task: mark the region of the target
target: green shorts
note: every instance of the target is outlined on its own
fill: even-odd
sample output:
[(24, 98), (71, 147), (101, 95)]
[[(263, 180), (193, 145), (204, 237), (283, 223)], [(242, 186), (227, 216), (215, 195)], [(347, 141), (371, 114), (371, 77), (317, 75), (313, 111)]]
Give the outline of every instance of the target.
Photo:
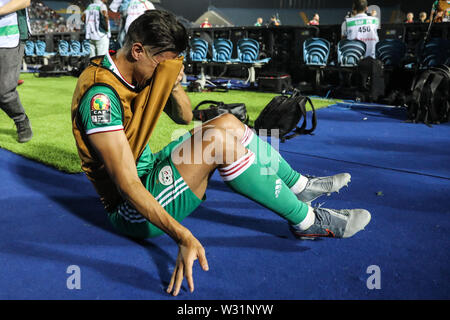
[[(151, 163), (150, 167), (147, 174), (141, 176), (141, 180), (145, 187), (168, 213), (176, 220), (180, 222), (197, 208), (201, 204), (204, 199), (200, 199), (193, 193), (184, 180), (173, 163), (171, 157), (172, 150), (190, 136), (186, 135), (172, 142), (155, 155), (155, 161)], [(109, 214), (109, 219), (115, 228), (122, 234), (135, 238), (143, 239), (158, 236), (165, 233), (155, 226), (146, 219), (138, 212), (126, 201), (118, 206), (115, 211)]]

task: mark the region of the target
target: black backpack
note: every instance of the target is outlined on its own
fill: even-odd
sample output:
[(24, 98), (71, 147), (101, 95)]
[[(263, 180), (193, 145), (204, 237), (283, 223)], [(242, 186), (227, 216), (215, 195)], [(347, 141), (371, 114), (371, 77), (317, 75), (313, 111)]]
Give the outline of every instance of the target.
[(450, 68), (446, 65), (442, 66), (431, 68), (421, 73), (414, 81), (411, 90), (412, 92), (407, 102), (408, 110), (408, 122), (422, 122), (430, 126), (430, 124), (437, 124), (449, 121), (450, 115)]
[[(274, 97), (262, 111), (254, 123), (254, 127), (261, 135), (260, 129), (267, 129), (267, 135), (271, 134), (270, 129), (278, 129), (281, 142), (285, 142), (285, 140), (293, 138), (301, 134), (312, 134), (316, 127), (317, 123), (316, 113), (312, 102), (309, 97), (303, 96), (301, 94), (296, 88), (291, 95), (282, 95)], [(312, 109), (312, 127), (306, 130), (307, 118), (306, 104), (308, 101)], [(297, 125), (303, 116), (303, 122), (300, 128)]]

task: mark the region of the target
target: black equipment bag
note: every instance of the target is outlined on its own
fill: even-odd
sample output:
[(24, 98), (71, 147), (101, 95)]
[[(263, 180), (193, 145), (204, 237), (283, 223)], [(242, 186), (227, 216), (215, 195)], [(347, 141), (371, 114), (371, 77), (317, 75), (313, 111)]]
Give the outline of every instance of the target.
[(58, 62), (52, 61), (53, 62), (49, 62), (47, 65), (43, 65), (38, 69), (38, 73), (37, 76), (40, 77), (59, 77), (64, 75), (68, 75), (68, 72), (64, 70), (63, 69), (62, 65)]
[(385, 98), (386, 87), (384, 66), (381, 60), (370, 57), (367, 57), (360, 60), (357, 66), (350, 68), (345, 67), (338, 69), (339, 81), (339, 86), (333, 89), (332, 97), (340, 99), (348, 99), (365, 102), (378, 102), (383, 98)]
[(408, 118), (410, 122), (422, 122), (430, 126), (430, 124), (437, 124), (450, 121), (450, 67), (443, 65), (443, 66), (435, 67), (429, 69), (421, 73), (414, 81), (411, 89), (412, 93), (407, 103), (408, 109)]
[[(255, 121), (254, 128), (258, 131), (265, 128), (270, 136), (270, 129), (278, 129), (281, 142), (285, 142), (286, 139), (291, 139), (301, 134), (312, 134), (316, 127), (317, 123), (316, 113), (312, 102), (309, 97), (302, 96), (299, 90), (294, 89), (292, 94), (290, 96), (285, 94), (274, 97), (262, 111)], [(312, 109), (312, 123), (311, 128), (307, 129), (307, 117), (306, 104), (308, 101)], [(297, 125), (303, 116), (303, 122), (300, 128)]]
[(262, 91), (267, 91), (272, 92), (281, 93), (285, 90), (288, 90), (291, 86), (291, 77), (289, 74), (281, 73), (271, 73), (269, 74), (260, 74), (257, 80), (258, 84), (258, 89)]
[(80, 59), (72, 64), (73, 69), (71, 70), (70, 74), (75, 77), (79, 77), (84, 70), (89, 66), (90, 62), (90, 61), (89, 57), (81, 57)]
[[(204, 122), (214, 118), (222, 114), (229, 113), (233, 114), (237, 118), (244, 123), (247, 124), (249, 120), (246, 107), (244, 103), (240, 103), (226, 104), (222, 102), (209, 100), (204, 100), (195, 107), (193, 111), (193, 115), (194, 119)], [(210, 104), (209, 108), (200, 110), (199, 107), (205, 104)]]
[(384, 67), (382, 61), (371, 57), (367, 57), (359, 61), (357, 69), (359, 74), (360, 78), (359, 90), (364, 94), (364, 102), (376, 102), (385, 95), (385, 90)]
[(203, 91), (203, 89), (201, 83), (197, 81), (192, 81), (188, 84), (187, 88), (187, 91), (190, 92), (199, 92), (199, 93)]

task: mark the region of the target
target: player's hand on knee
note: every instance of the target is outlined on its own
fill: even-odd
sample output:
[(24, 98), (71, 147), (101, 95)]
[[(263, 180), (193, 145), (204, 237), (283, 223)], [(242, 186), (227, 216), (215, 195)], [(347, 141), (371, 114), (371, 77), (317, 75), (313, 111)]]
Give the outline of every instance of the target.
[(200, 243), (194, 236), (190, 236), (186, 241), (179, 243), (179, 249), (175, 268), (172, 275), (169, 285), (167, 289), (167, 293), (172, 293), (172, 295), (177, 296), (180, 290), (184, 277), (186, 278), (190, 292), (194, 292), (194, 284), (193, 280), (192, 269), (194, 261), (198, 259), (201, 266), (204, 271), (208, 271), (209, 269), (208, 264), (203, 246)]

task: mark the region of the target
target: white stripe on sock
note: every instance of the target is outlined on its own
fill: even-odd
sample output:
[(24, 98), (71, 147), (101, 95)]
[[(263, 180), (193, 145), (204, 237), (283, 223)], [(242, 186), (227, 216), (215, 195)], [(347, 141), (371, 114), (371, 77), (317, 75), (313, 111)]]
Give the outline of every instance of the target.
[(295, 194), (298, 194), (302, 192), (306, 187), (308, 180), (308, 178), (302, 175), (301, 175), (297, 182), (289, 189)]
[(246, 128), (242, 139), (241, 142), (244, 147), (248, 146), (248, 144), (252, 141), (254, 133), (253, 132), (246, 124), (245, 127)]
[(245, 154), (245, 155), (240, 158), (229, 165), (225, 167), (219, 168), (219, 172), (226, 174), (226, 173), (231, 171), (237, 167), (238, 167), (240, 163), (244, 162), (251, 157), (251, 156), (253, 152), (249, 151)]
[(308, 212), (304, 220), (299, 223), (300, 224), (294, 225), (293, 226), (294, 228), (299, 230), (302, 231), (306, 230), (312, 226), (314, 224), (315, 220), (315, 214), (313, 208), (310, 206), (308, 206)]

